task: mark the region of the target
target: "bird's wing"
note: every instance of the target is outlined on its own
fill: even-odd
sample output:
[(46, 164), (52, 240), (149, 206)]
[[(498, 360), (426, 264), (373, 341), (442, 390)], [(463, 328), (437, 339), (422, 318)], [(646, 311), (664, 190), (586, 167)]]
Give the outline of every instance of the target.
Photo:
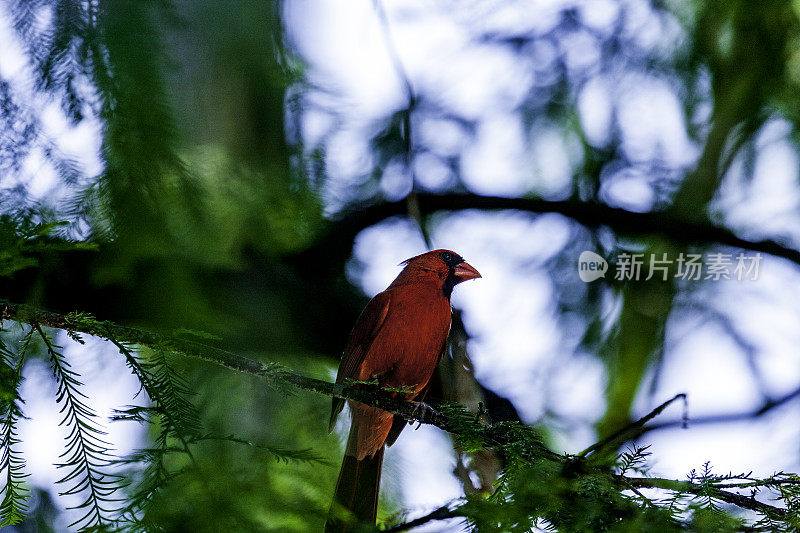
[[(392, 426), (388, 434), (385, 442), (387, 446), (393, 445), (406, 425), (407, 425), (407, 421), (402, 416), (394, 415)], [(424, 388), (411, 399), (414, 401), (422, 402), (426, 396), (436, 378), (432, 375)], [(445, 338), (437, 363), (437, 369), (447, 347), (447, 341)]]
[[(356, 379), (360, 368), (372, 343), (383, 325), (388, 312), (391, 297), (389, 291), (384, 291), (372, 298), (360, 315), (351, 333), (345, 348), (338, 370), (336, 382), (341, 383), (348, 379)], [(329, 432), (334, 428), (336, 418), (344, 405), (344, 400), (340, 398), (333, 398), (331, 416), (329, 426)]]

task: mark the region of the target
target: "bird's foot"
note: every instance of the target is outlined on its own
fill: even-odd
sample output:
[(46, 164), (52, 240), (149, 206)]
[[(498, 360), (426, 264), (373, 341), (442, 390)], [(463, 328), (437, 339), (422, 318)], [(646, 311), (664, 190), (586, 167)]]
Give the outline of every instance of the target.
[[(417, 420), (418, 424), (415, 430), (419, 428), (422, 424), (424, 420), (429, 418), (433, 415), (439, 415), (438, 411), (429, 405), (423, 402), (411, 401), (410, 403), (414, 404), (414, 409), (412, 413)], [(408, 424), (413, 426), (414, 420), (410, 420)]]

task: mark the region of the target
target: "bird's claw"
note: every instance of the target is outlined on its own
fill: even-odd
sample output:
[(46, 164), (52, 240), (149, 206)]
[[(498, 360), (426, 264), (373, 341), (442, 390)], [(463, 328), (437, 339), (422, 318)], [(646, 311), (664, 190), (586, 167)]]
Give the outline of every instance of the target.
[[(428, 418), (432, 415), (436, 415), (440, 414), (432, 407), (424, 402), (419, 402), (413, 401), (411, 402), (414, 406), (412, 413), (418, 424), (415, 430), (420, 428), (424, 420)], [(413, 425), (415, 420), (409, 420), (409, 425)]]

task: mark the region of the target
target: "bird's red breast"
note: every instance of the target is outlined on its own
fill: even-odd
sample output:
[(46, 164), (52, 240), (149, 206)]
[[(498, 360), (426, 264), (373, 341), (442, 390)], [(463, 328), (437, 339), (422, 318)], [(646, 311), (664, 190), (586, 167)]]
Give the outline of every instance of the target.
[[(404, 387), (412, 389), (403, 395), (406, 399), (421, 401), (445, 347), (451, 320), (450, 294), (456, 284), (481, 275), (457, 254), (448, 250), (436, 250), (404, 261), (405, 268), (385, 291), (375, 296), (368, 304), (357, 321), (348, 340), (337, 374), (337, 383), (349, 379), (364, 381), (377, 379), (380, 386), (397, 388)], [(384, 445), (395, 420), (391, 413), (350, 401), (352, 416), (351, 436), (346, 454), (355, 456), (359, 460), (372, 455)], [(343, 405), (343, 400), (334, 399), (331, 420), (331, 427)]]

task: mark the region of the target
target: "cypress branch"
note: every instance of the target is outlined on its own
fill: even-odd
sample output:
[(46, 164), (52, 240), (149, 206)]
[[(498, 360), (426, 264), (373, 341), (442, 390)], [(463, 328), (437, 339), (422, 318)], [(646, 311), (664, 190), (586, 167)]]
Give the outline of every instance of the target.
[[(117, 412), (116, 419), (146, 422), (145, 415), (153, 415), (160, 423), (160, 431), (155, 440), (156, 447), (147, 450), (147, 455), (135, 453), (128, 457), (117, 461), (118, 464), (130, 465), (143, 462), (146, 464), (140, 480), (131, 494), (130, 501), (118, 513), (119, 519), (130, 523), (135, 527), (139, 525), (139, 517), (143, 516), (159, 491), (170, 477), (164, 462), (166, 455), (173, 452), (182, 453), (194, 460), (188, 444), (202, 429), (198, 414), (192, 403), (185, 398), (191, 393), (187, 385), (168, 363), (162, 350), (154, 351), (152, 361), (146, 363), (124, 343), (116, 339), (112, 334), (108, 333), (105, 337), (114, 344), (126, 359), (126, 363), (138, 380), (153, 405), (149, 407), (132, 406), (125, 410)], [(176, 448), (170, 446), (170, 438), (178, 440), (182, 446)]]
[(81, 383), (78, 379), (78, 375), (60, 352), (58, 347), (42, 329), (41, 324), (35, 323), (32, 325), (44, 342), (50, 359), (52, 370), (58, 386), (56, 400), (61, 406), (62, 419), (60, 425), (68, 428), (68, 433), (66, 449), (61, 456), (64, 462), (56, 466), (69, 470), (57, 483), (69, 485), (61, 495), (76, 495), (86, 493), (85, 499), (79, 504), (69, 509), (83, 510), (83, 515), (68, 526), (76, 526), (81, 530), (103, 528), (108, 525), (107, 515), (113, 512), (114, 494), (119, 487), (119, 476), (105, 471), (111, 466), (110, 444), (104, 440), (106, 433), (96, 425), (96, 415), (92, 409), (84, 403), (85, 395), (80, 389)]
[[(500, 423), (484, 426), (476, 420), (474, 414), (454, 406), (445, 406), (439, 413), (428, 410), (420, 413), (413, 404), (394, 399), (382, 390), (362, 384), (336, 384), (304, 376), (282, 368), (278, 364), (258, 362), (228, 351), (194, 342), (160, 335), (143, 330), (100, 321), (88, 315), (76, 313), (65, 315), (42, 310), (26, 305), (0, 303), (0, 318), (29, 323), (37, 329), (41, 326), (62, 329), (74, 334), (83, 333), (127, 343), (142, 345), (158, 350), (166, 350), (207, 361), (233, 370), (267, 379), (270, 384), (283, 390), (299, 389), (352, 400), (388, 411), (404, 418), (436, 426), (454, 435), (465, 449), (481, 445), (499, 448), (509, 455), (532, 463), (545, 462), (569, 471), (604, 477), (620, 490), (652, 488), (693, 495), (709, 495), (717, 500), (760, 513), (773, 520), (795, 519), (787, 510), (720, 488), (716, 479), (706, 480), (699, 483), (661, 478), (634, 477), (614, 474), (605, 468), (594, 466), (589, 460), (576, 456), (558, 454), (548, 449), (542, 444), (532, 428), (520, 424)], [(783, 487), (784, 481), (774, 479), (755, 482), (759, 486)]]
[(786, 510), (759, 501), (751, 497), (720, 489), (716, 483), (696, 483), (689, 481), (679, 481), (665, 478), (645, 477), (614, 476), (621, 483), (625, 483), (636, 488), (662, 489), (696, 495), (710, 496), (714, 498), (739, 507), (761, 513), (771, 517), (780, 519), (786, 516)]
[(21, 407), (22, 400), (19, 394), (19, 387), (22, 379), (21, 372), (26, 352), (31, 340), (33, 329), (24, 336), (19, 354), (15, 354), (0, 340), (0, 360), (7, 375), (3, 379), (3, 387), (8, 389), (4, 391), (8, 396), (2, 399), (2, 420), (0, 424), (0, 473), (4, 473), (3, 486), (0, 492), (3, 496), (0, 505), (0, 527), (17, 524), (25, 517), (29, 508), (27, 501), (30, 491), (24, 484), (24, 480), (30, 475), (25, 472), (25, 461), (16, 446), (20, 444), (16, 424), (23, 415)]

